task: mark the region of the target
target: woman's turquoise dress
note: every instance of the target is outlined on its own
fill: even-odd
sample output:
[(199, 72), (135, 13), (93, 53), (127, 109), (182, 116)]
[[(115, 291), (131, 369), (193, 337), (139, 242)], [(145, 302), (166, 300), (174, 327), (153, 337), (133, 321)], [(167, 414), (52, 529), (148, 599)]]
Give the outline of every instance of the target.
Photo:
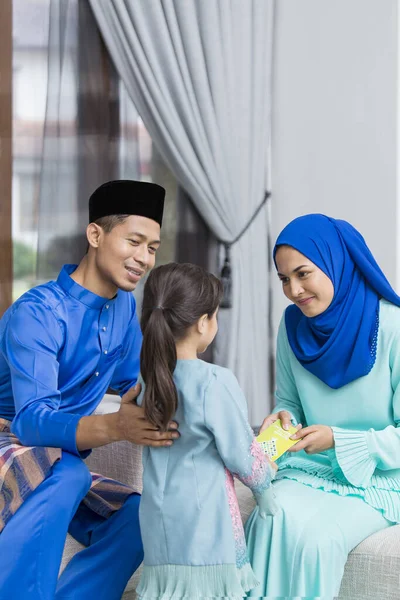
[(333, 427), (335, 448), (322, 453), (308, 456), (304, 451), (294, 454), (288, 453), (280, 459), (279, 470), (273, 488), (276, 506), (276, 515), (261, 519), (256, 508), (247, 522), (245, 530), (251, 564), (260, 584), (250, 592), (249, 597), (332, 598), (338, 595), (344, 568), (349, 552), (364, 539), (375, 532), (400, 522), (400, 309), (382, 299), (380, 305), (376, 361), (370, 373), (338, 389), (332, 389), (304, 368), (296, 359), (289, 345), (284, 319), (281, 323), (278, 335), (277, 362), (277, 405), (274, 411), (287, 410), (292, 414), (293, 422), (306, 425), (323, 424)]

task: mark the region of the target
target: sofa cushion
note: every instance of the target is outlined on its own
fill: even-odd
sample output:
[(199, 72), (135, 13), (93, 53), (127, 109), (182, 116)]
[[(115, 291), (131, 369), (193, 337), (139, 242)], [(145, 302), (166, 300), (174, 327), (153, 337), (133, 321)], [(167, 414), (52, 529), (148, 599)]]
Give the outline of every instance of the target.
[(352, 598), (361, 600), (367, 598), (391, 600), (399, 600), (400, 596), (400, 525), (396, 525), (372, 535), (359, 544), (350, 554), (346, 564), (340, 592), (340, 598)]

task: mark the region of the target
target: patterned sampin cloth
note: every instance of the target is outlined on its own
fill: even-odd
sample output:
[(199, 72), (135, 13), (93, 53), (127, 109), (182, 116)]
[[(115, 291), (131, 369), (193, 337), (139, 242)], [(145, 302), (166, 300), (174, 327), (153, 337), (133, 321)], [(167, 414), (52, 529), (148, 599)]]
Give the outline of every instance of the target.
[[(10, 430), (11, 422), (0, 418), (0, 533), (11, 517), (28, 497), (48, 476), (55, 462), (61, 459), (62, 450), (58, 448), (34, 447), (23, 446)], [(135, 490), (126, 485), (92, 472), (92, 486), (83, 501), (94, 512), (106, 518), (121, 507), (125, 501)]]

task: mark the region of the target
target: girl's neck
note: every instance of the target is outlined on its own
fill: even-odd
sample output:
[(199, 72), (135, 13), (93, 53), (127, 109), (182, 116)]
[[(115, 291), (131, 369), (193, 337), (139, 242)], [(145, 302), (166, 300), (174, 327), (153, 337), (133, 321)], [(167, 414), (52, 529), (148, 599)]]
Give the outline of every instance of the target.
[(195, 341), (188, 338), (181, 341), (176, 344), (177, 360), (190, 360), (197, 359), (197, 343), (193, 343)]

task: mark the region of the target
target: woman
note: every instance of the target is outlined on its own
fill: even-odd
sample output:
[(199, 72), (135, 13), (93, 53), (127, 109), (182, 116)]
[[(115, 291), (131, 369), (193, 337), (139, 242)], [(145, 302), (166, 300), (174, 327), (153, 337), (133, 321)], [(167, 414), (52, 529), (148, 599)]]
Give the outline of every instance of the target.
[(277, 509), (266, 520), (260, 519), (256, 508), (246, 524), (246, 534), (251, 561), (260, 585), (251, 592), (250, 596), (331, 597), (338, 595), (348, 553), (365, 538), (400, 521), (400, 301), (380, 269), (360, 234), (349, 223), (313, 213), (296, 219), (279, 234), (274, 251), (275, 264), (286, 296), (293, 304), (287, 308), (279, 328), (277, 347), (277, 403), (274, 413), (264, 420), (263, 430), (279, 417), (284, 424), (304, 424), (294, 437), (299, 440), (279, 462), (279, 470), (273, 487)]

